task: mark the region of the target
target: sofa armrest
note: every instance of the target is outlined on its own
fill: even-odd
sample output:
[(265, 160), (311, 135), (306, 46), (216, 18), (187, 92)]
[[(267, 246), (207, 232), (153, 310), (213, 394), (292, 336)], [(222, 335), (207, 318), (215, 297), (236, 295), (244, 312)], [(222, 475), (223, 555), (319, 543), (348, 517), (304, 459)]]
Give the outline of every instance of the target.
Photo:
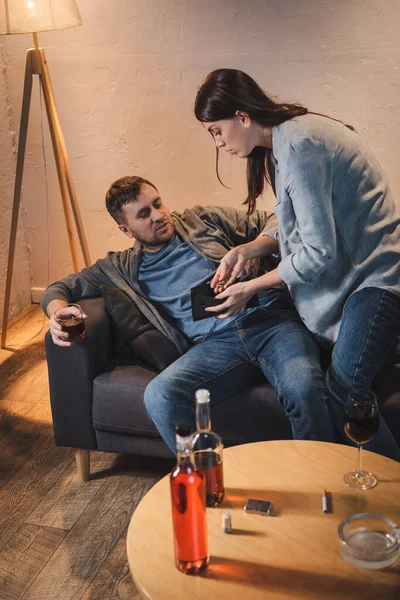
[(70, 347), (61, 347), (54, 344), (48, 331), (46, 335), (45, 341), (49, 378), (50, 396), (53, 420), (54, 435), (56, 444), (62, 446), (69, 446), (85, 449), (97, 449), (95, 432), (93, 426), (92, 409), (93, 380), (102, 370), (112, 355), (112, 346), (110, 320), (102, 298), (92, 298), (79, 301), (83, 310), (88, 316), (85, 322), (86, 335), (83, 341)]

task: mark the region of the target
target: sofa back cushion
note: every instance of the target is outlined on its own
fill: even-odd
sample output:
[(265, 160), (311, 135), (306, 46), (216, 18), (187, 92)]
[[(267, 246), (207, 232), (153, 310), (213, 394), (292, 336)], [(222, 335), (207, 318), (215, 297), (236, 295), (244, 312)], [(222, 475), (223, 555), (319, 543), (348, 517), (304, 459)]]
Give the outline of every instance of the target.
[(156, 329), (140, 311), (136, 305), (127, 294), (118, 288), (103, 284), (99, 287), (107, 309), (111, 317), (113, 331), (114, 347), (117, 354), (124, 355), (131, 354), (153, 366), (159, 371), (163, 370), (176, 360), (180, 355), (174, 343), (162, 333)]

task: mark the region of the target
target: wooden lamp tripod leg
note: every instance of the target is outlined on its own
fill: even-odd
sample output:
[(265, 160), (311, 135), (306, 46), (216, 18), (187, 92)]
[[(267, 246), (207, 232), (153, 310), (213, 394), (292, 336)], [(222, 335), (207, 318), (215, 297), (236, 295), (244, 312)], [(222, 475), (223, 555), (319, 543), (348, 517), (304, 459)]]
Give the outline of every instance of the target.
[(39, 51), (41, 66), (41, 82), (43, 87), (50, 128), (52, 132), (53, 145), (57, 146), (57, 156), (56, 161), (62, 172), (67, 188), (80, 244), (85, 266), (91, 266), (91, 262), (89, 252), (79, 208), (73, 179), (71, 173), (68, 156), (56, 106), (55, 99), (46, 58), (43, 50), (41, 47)]
[[(68, 193), (66, 185), (66, 178), (63, 155), (59, 139), (59, 133), (55, 125), (54, 109), (50, 98), (48, 88), (46, 82), (43, 77), (43, 73), (40, 65), (39, 72), (40, 82), (42, 86), (51, 138), (59, 184), (64, 214), (74, 271), (79, 272), (79, 266), (71, 219), (70, 211), (68, 203)], [(42, 62), (40, 57), (40, 63)]]
[(7, 329), (12, 277), (20, 202), (30, 104), (33, 74), (39, 75), (43, 91), (59, 183), (67, 231), (74, 271), (79, 271), (79, 267), (68, 202), (68, 195), (71, 204), (81, 248), (85, 266), (90, 266), (91, 262), (89, 252), (69, 164), (69, 160), (59, 119), (45, 54), (42, 48), (38, 49), (37, 35), (33, 34), (35, 49), (27, 50), (23, 97), (19, 137), (13, 208), (4, 304), (1, 343), (1, 348), (5, 348)]
[(5, 292), (5, 297), (3, 311), (2, 331), (1, 342), (1, 348), (5, 348), (8, 322), (8, 318), (11, 290), (12, 275), (15, 251), (21, 192), (27, 133), (31, 98), (32, 84), (32, 72), (31, 57), (28, 50), (26, 55), (24, 84), (20, 126), (16, 169), (14, 193), (12, 217), (9, 248)]

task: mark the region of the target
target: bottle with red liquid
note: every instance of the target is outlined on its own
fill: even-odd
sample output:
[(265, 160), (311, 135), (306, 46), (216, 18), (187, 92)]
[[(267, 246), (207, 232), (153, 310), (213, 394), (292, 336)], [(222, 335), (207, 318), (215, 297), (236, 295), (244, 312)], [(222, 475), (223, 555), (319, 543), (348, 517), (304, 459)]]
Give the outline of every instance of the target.
[(178, 569), (185, 574), (196, 575), (206, 569), (209, 561), (205, 499), (205, 488), (203, 478), (196, 470), (193, 458), (192, 442), (193, 438), (191, 425), (184, 423), (179, 423), (176, 427), (177, 465), (171, 473), (170, 480), (172, 511), (174, 538), (175, 562)]
[(206, 492), (206, 505), (210, 507), (216, 507), (222, 502), (225, 492), (223, 478), (223, 444), (220, 436), (211, 430), (210, 403), (210, 394), (208, 390), (201, 389), (196, 392), (196, 421), (197, 431), (194, 436), (193, 441), (193, 447), (195, 464), (197, 469), (203, 476), (205, 482)]

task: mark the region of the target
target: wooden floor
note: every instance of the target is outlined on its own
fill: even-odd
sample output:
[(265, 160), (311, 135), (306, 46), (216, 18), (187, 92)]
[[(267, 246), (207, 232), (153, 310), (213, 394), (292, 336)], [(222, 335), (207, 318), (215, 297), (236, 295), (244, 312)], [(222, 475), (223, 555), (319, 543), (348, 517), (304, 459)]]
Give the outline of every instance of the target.
[(73, 449), (55, 447), (53, 439), (43, 336), (47, 328), (47, 322), (38, 306), (33, 305), (11, 325), (7, 337), (7, 348), (0, 351), (0, 600), (80, 600), (134, 600), (142, 598), (131, 580), (125, 550), (127, 528), (133, 510), (146, 492), (171, 469), (171, 462), (95, 452), (91, 452), (91, 481), (81, 484), (76, 477)]

